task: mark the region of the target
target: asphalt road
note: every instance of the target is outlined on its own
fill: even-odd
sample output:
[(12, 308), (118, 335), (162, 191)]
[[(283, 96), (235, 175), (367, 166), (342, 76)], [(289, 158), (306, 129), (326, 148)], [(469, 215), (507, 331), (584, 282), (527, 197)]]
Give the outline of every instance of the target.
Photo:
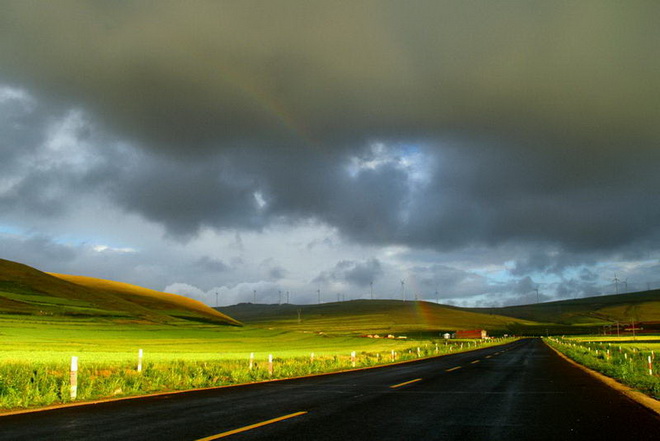
[(660, 417), (604, 385), (560, 358), (537, 339), (526, 339), (506, 345), (385, 368), (326, 376), (130, 400), (28, 414), (0, 417), (0, 440), (190, 440), (229, 438), (237, 440), (596, 440), (660, 440)]

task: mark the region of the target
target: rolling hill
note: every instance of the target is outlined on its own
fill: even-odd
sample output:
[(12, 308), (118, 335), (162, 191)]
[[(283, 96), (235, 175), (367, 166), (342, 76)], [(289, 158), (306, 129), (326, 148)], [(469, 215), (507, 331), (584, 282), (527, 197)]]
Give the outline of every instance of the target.
[(493, 333), (506, 333), (517, 327), (539, 325), (528, 320), (491, 314), (476, 313), (456, 308), (423, 301), (373, 300), (352, 300), (354, 301), (327, 303), (316, 305), (269, 305), (244, 303), (232, 306), (217, 308), (222, 312), (232, 316), (244, 323), (263, 327), (314, 332), (334, 333), (409, 334), (451, 331), (462, 329), (484, 328)]
[(467, 308), (466, 310), (477, 313), (494, 314), (533, 321), (578, 326), (598, 326), (607, 325), (618, 322), (643, 321), (660, 321), (660, 290), (651, 290), (649, 291), (591, 297), (543, 303), (496, 308)]
[(71, 276), (45, 273), (29, 266), (6, 260), (0, 259), (0, 314), (43, 316), (67, 318), (106, 320), (141, 323), (173, 323), (187, 321), (212, 323), (226, 325), (241, 325), (237, 321), (197, 301), (181, 296), (151, 290), (127, 284), (81, 276)]
[(633, 321), (654, 322), (660, 321), (660, 290), (622, 294), (498, 308), (462, 308), (421, 301), (373, 300), (359, 300), (311, 305), (271, 305), (244, 303), (217, 309), (245, 323), (261, 327), (330, 333), (404, 333), (408, 334), (482, 328), (493, 334), (501, 333), (534, 335), (596, 333), (601, 332), (602, 326)]

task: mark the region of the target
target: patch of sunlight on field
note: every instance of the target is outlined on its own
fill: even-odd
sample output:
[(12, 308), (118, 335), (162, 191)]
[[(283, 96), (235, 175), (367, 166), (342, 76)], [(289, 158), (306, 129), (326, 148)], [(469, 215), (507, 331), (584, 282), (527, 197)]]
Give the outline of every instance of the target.
[(660, 335), (650, 335), (644, 334), (640, 335), (636, 335), (634, 340), (632, 334), (628, 334), (623, 336), (609, 335), (590, 335), (574, 336), (566, 337), (566, 339), (581, 341), (592, 341), (596, 342), (601, 341), (618, 341), (625, 342), (639, 340), (649, 341), (651, 340), (660, 342)]
[(138, 349), (143, 349), (146, 358), (155, 361), (188, 360), (220, 360), (243, 359), (254, 353), (256, 358), (265, 358), (269, 354), (281, 357), (292, 357), (307, 356), (312, 352), (319, 355), (328, 355), (348, 353), (355, 351), (386, 352), (410, 347), (416, 343), (403, 340), (373, 339), (347, 335), (331, 337), (314, 333), (264, 329), (249, 327), (240, 328), (201, 325), (179, 326), (157, 325), (113, 325), (84, 322), (53, 322), (33, 320), (29, 322), (0, 320), (0, 337), (3, 343), (0, 349), (0, 361), (57, 362), (68, 359), (73, 355), (79, 356), (81, 360), (108, 361), (121, 361), (135, 359)]
[(585, 336), (567, 337), (566, 340), (573, 340), (582, 342), (609, 343), (614, 346), (631, 349), (635, 348), (642, 351), (653, 351), (660, 352), (660, 335), (650, 335), (642, 334), (634, 337), (631, 335), (619, 336), (613, 335)]

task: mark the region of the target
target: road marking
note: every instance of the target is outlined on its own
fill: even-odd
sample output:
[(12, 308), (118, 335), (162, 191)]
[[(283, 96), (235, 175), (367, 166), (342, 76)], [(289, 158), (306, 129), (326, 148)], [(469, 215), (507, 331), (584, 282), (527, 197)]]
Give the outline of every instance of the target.
[(397, 388), (410, 384), (420, 381), (423, 378), (418, 378), (413, 380), (390, 386), (390, 388)]
[(454, 367), (446, 370), (445, 372), (449, 372), (462, 368), (462, 366), (456, 366), (458, 367)]
[(480, 362), (480, 360), (475, 360), (471, 362), (471, 364), (475, 364)]
[(491, 355), (488, 355), (484, 358), (491, 358)]
[(277, 422), (303, 415), (307, 413), (306, 411), (301, 411), (265, 421), (246, 426), (214, 435), (196, 440), (197, 441), (209, 441), (218, 439), (257, 428)]

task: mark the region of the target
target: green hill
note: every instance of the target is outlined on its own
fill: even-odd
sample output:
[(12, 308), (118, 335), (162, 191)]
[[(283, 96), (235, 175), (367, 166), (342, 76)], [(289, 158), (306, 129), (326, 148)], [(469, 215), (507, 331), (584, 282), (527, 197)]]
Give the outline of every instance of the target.
[(522, 335), (598, 333), (604, 325), (634, 321), (652, 322), (660, 320), (660, 290), (646, 292), (622, 294), (498, 308), (462, 308), (426, 302), (387, 300), (360, 300), (312, 305), (270, 305), (245, 303), (217, 309), (243, 322), (261, 327), (304, 331), (308, 332), (345, 333), (411, 334), (483, 328), (492, 334), (505, 333)]
[(150, 290), (127, 284), (79, 276), (51, 275), (19, 263), (0, 259), (0, 315), (44, 316), (56, 318), (105, 320), (140, 323), (172, 323), (184, 321), (204, 322), (228, 325), (240, 325), (237, 321), (201, 303), (181, 296)]
[(325, 303), (318, 305), (270, 305), (245, 303), (216, 309), (247, 324), (263, 327), (313, 332), (336, 333), (389, 334), (411, 334), (481, 328), (485, 329), (492, 333), (507, 333), (519, 326), (533, 326), (538, 324), (527, 320), (490, 314), (475, 313), (457, 308), (421, 301), (373, 300), (355, 300), (346, 302)]
[(612, 324), (618, 322), (643, 321), (660, 321), (660, 290), (653, 290), (641, 292), (601, 296), (525, 305), (496, 308), (470, 308), (465, 310), (477, 313), (495, 314), (527, 320), (564, 325), (583, 326), (600, 326)]

